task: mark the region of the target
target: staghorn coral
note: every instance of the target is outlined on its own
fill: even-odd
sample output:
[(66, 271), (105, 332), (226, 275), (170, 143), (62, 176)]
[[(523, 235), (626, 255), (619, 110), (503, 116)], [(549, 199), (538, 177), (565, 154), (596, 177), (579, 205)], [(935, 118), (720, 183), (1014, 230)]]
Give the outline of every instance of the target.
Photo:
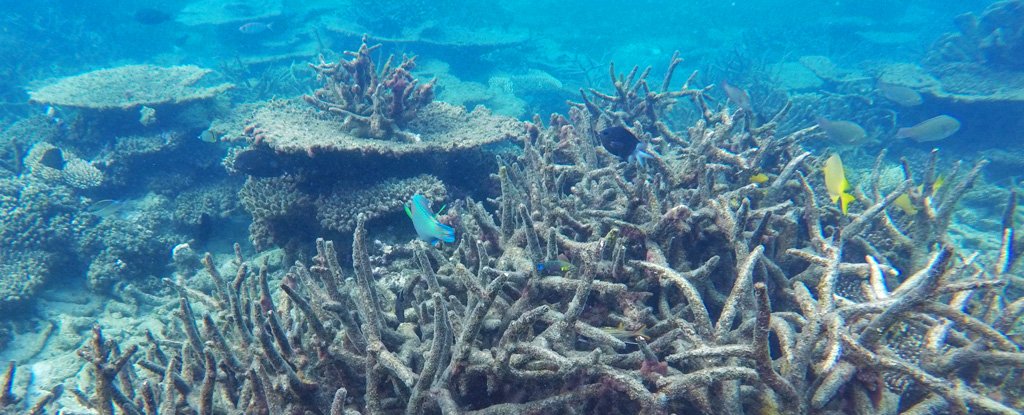
[[(945, 230), (943, 215), (973, 183), (974, 170), (951, 176), (943, 194), (913, 195), (936, 201), (936, 212), (915, 218), (929, 225), (890, 221), (887, 212), (896, 198), (915, 187), (911, 175), (888, 193), (857, 194), (859, 202), (847, 217), (830, 206), (812, 156), (799, 148), (807, 130), (775, 137), (775, 119), (759, 127), (739, 128), (736, 114), (694, 99), (705, 118), (683, 133), (660, 123), (663, 110), (684, 94), (660, 95), (641, 86), (622, 89), (625, 100), (601, 99), (574, 105), (568, 118), (555, 115), (546, 127), (537, 119), (530, 125), (521, 156), (502, 160), (496, 177), (501, 189), (493, 214), (471, 198), (450, 217), (460, 223), (460, 241), (439, 251), (414, 242), (379, 267), (372, 266), (365, 218), (356, 220), (349, 271), (332, 241), (316, 240), (317, 256), (279, 272), (236, 255), (231, 261), (234, 277), (226, 279), (210, 254), (203, 260), (214, 290), (204, 293), (177, 286), (178, 297), (161, 300), (174, 306), (180, 324), (162, 339), (150, 334), (139, 349), (133, 345), (116, 352), (97, 327), (82, 354), (95, 366), (92, 408), (102, 413), (198, 412), (291, 413), (679, 413), (1019, 413), (1024, 389), (1014, 376), (1024, 364), (1020, 345), (1004, 334), (1024, 313), (1024, 301), (1001, 287), (1019, 283), (1009, 274), (1019, 253), (1013, 249), (1013, 223), (1005, 223), (1000, 263), (988, 267), (952, 247), (942, 235), (923, 235), (913, 229)], [(662, 159), (641, 170), (603, 153), (593, 136), (600, 117), (619, 117), (658, 144)], [(918, 261), (902, 262), (887, 227), (893, 227), (926, 254)], [(563, 275), (539, 275), (534, 265), (563, 256), (575, 266)], [(770, 176), (763, 185), (750, 183), (747, 174), (756, 167)], [(927, 189), (935, 168), (926, 168), (923, 180)]]
[(368, 46), (368, 37), (364, 34), (359, 51), (344, 53), (352, 59), (327, 64), (321, 56), (319, 65), (311, 65), (324, 85), (311, 95), (304, 95), (303, 99), (320, 110), (338, 115), (344, 119), (341, 130), (358, 137), (416, 142), (417, 137), (404, 131), (406, 124), (417, 116), (417, 112), (432, 101), (434, 96), (433, 90), (436, 79), (422, 85), (410, 73), (415, 67), (415, 58), (403, 57), (401, 62), (396, 64), (392, 55), (379, 71), (370, 54), (382, 45)]

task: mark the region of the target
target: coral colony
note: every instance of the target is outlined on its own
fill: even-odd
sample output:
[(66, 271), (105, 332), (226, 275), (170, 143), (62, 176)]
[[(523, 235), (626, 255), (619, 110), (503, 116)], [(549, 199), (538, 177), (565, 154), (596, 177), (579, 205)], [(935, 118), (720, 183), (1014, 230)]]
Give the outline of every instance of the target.
[[(1018, 414), (1024, 407), (1019, 319), (1024, 315), (1023, 280), (1013, 274), (1024, 245), (1015, 233), (1016, 194), (1011, 192), (1000, 227), (998, 257), (988, 258), (960, 250), (948, 234), (956, 206), (977, 181), (985, 163), (943, 165), (936, 150), (924, 163), (893, 165), (882, 151), (869, 174), (851, 175), (836, 153), (805, 151), (809, 139), (861, 140), (866, 130), (824, 118), (798, 128), (780, 128), (794, 106), (782, 105), (776, 114), (760, 113), (746, 91), (726, 83), (729, 100), (714, 100), (694, 72), (677, 88), (672, 78), (682, 60), (676, 52), (660, 80), (651, 79), (651, 67), (621, 73), (610, 64), (611, 91), (583, 90), (566, 112), (528, 122), (434, 101), (434, 83), (413, 78), (414, 57), (373, 62), (374, 47), (364, 35), (360, 48), (338, 61), (311, 65), (320, 87), (308, 96), (249, 104), (209, 124), (209, 134), (235, 145), (222, 164), (244, 180), (235, 205), (253, 216), (248, 237), (259, 250), (282, 246), (285, 258), (249, 257), (237, 243), (231, 258), (199, 254), (183, 243), (173, 249), (177, 277), (161, 280), (171, 295), (162, 297), (120, 284), (119, 293), (163, 320), (161, 330), (121, 335), (97, 323), (78, 354), (89, 366), (87, 381), (58, 387), (25, 403), (14, 392), (15, 363), (9, 364), (0, 398), (0, 413), (41, 413), (64, 394), (98, 414), (756, 414)], [(8, 245), (36, 253), (0, 271), (22, 275), (45, 274), (55, 244), (93, 245), (74, 236), (81, 227), (65, 211), (62, 232), (28, 232), (75, 192), (111, 179), (71, 151), (40, 142), (27, 152), (26, 174), (66, 186), (32, 184), (14, 198), (0, 198), (0, 208), (35, 199), (35, 210), (20, 209), (0, 231)], [(142, 128), (187, 118), (181, 106), (203, 104), (232, 85), (194, 86), (207, 72), (193, 66), (152, 70), (173, 86), (166, 96), (108, 96), (102, 106), (73, 102), (81, 77), (33, 92), (36, 102), (84, 108), (95, 118), (107, 111), (126, 111)], [(93, 286), (116, 285), (124, 251), (106, 249), (89, 277)], [(123, 139), (122, 151), (150, 155), (179, 142), (173, 133), (165, 141)], [(451, 190), (457, 181), (494, 184), (493, 198), (481, 201)], [(405, 242), (393, 245), (378, 240), (379, 223), (396, 216)], [(27, 280), (2, 288), (7, 302), (31, 295), (43, 281)], [(970, 30), (943, 43), (947, 55), (980, 43)], [(128, 207), (116, 201), (96, 201), (91, 216), (123, 214)], [(957, 129), (946, 124), (907, 138), (924, 142)], [(1005, 47), (982, 48), (1004, 65), (1020, 64)], [(683, 126), (671, 113), (692, 106), (697, 121)], [(102, 76), (134, 79), (143, 68), (125, 67)], [(485, 146), (512, 142), (517, 152), (486, 152)], [(180, 215), (201, 224), (204, 216), (183, 208)], [(139, 235), (164, 223), (139, 221)], [(891, 91), (910, 105), (921, 104), (903, 91)], [(110, 160), (105, 173), (118, 178), (119, 164)], [(315, 255), (300, 249), (315, 241)], [(137, 257), (157, 256), (141, 247)]]

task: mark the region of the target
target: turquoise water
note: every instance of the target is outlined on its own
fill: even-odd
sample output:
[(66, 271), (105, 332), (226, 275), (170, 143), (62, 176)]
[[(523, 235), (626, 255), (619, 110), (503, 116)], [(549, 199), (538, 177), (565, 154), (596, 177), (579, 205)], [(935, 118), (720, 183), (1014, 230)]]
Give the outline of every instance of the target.
[(1024, 3), (1019, 1), (903, 2), (609, 2), (311, 1), (25, 2), (0, 1), (0, 303), (0, 359), (12, 361), (0, 413), (457, 413), (1013, 413), (1024, 410), (1021, 299), (1016, 183), (1024, 158)]

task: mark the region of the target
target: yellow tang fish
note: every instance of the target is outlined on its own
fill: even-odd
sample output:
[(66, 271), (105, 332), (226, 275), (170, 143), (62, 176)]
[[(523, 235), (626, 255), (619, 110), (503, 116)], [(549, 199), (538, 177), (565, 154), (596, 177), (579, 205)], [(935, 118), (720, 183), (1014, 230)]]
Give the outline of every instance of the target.
[(838, 154), (834, 154), (826, 160), (823, 170), (825, 178), (825, 182), (832, 204), (840, 200), (842, 213), (847, 215), (849, 203), (854, 200), (854, 196), (846, 192), (852, 188), (845, 177), (842, 161)]

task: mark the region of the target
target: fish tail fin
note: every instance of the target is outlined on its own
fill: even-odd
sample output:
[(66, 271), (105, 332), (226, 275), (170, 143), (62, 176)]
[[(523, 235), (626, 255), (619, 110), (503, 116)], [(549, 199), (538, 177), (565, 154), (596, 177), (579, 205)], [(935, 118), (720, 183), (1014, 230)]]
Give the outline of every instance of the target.
[(413, 218), (413, 215), (409, 203), (405, 203), (404, 205), (404, 209), (407, 214), (410, 218)]
[(844, 215), (848, 213), (848, 207), (849, 203), (855, 200), (854, 196), (848, 193), (844, 193), (840, 196), (841, 202), (841, 209)]
[(455, 232), (453, 227), (437, 222), (436, 227), (437, 239), (447, 243), (453, 243), (455, 240)]
[(896, 133), (895, 137), (900, 139), (905, 138), (909, 138), (911, 135), (910, 129), (906, 128), (899, 128)]
[(275, 30), (274, 29), (274, 22), (273, 22), (266, 24), (266, 28), (271, 31)]

